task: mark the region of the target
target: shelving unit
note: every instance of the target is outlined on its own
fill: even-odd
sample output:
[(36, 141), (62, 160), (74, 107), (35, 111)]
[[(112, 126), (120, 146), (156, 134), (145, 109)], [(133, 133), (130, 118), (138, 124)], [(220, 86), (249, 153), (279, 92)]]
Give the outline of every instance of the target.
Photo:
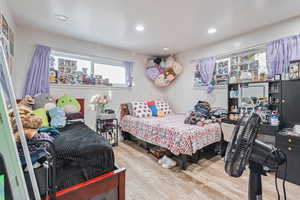
[[(232, 96), (231, 93), (233, 91), (239, 93), (238, 90), (239, 92), (239, 84), (237, 83), (235, 84), (228, 84), (228, 114), (231, 115), (229, 114), (234, 114), (239, 115), (240, 110), (239, 110), (239, 106), (240, 108), (239, 101), (239, 96), (238, 96), (239, 94), (235, 96)], [(238, 110), (236, 111), (235, 112), (234, 108), (237, 108)]]
[(269, 84), (269, 96), (268, 94), (270, 106), (270, 110), (274, 111), (278, 111), (280, 114), (282, 111), (282, 85), (280, 80), (276, 81), (270, 81)]
[(97, 119), (96, 126), (96, 130), (98, 134), (106, 138), (112, 146), (117, 146), (118, 144), (118, 131), (119, 127), (118, 123), (118, 119), (114, 118), (110, 119)]

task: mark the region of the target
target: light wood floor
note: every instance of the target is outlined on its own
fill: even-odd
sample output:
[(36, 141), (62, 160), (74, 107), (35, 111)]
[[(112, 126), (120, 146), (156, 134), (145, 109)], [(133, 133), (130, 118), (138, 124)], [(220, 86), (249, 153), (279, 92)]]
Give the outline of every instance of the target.
[[(233, 178), (228, 176), (224, 171), (224, 161), (218, 156), (202, 158), (198, 163), (190, 165), (186, 171), (182, 171), (177, 167), (170, 169), (165, 169), (160, 166), (154, 157), (136, 145), (126, 141), (126, 143), (120, 142), (118, 147), (114, 148), (117, 166), (127, 168), (126, 177), (126, 200), (230, 200), (247, 200), (248, 174), (248, 170), (239, 178)], [(273, 174), (263, 178), (263, 184), (264, 200), (277, 200)], [(289, 183), (286, 183), (288, 200), (296, 200), (300, 199), (300, 186)], [(281, 181), (279, 178), (280, 187), (281, 189)]]

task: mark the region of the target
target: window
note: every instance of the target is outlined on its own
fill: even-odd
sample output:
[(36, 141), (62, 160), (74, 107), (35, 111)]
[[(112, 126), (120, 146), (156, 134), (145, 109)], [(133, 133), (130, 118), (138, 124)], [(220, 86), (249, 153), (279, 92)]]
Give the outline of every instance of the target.
[(109, 79), (111, 84), (126, 84), (126, 71), (124, 67), (120, 66), (114, 66), (112, 65), (95, 63), (94, 68), (94, 75), (97, 76), (102, 76), (104, 80), (105, 79)]
[(126, 74), (127, 76), (126, 68), (123, 66), (121, 61), (117, 61), (108, 59), (102, 59), (71, 54), (60, 52), (52, 52), (50, 60), (49, 73), (49, 79), (52, 84), (67, 85), (81, 85), (114, 86), (118, 86), (122, 87), (130, 85), (127, 81)]

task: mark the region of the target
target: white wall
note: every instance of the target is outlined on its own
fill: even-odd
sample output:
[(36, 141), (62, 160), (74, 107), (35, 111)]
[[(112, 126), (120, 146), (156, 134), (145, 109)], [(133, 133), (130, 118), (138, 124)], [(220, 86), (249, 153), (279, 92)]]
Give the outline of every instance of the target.
[[(76, 53), (91, 56), (101, 56), (132, 61), (134, 62), (134, 84), (133, 88), (112, 88), (112, 101), (110, 104), (114, 109), (118, 111), (120, 103), (125, 103), (134, 100), (146, 100), (150, 99), (163, 98), (162, 94), (145, 76), (145, 71), (144, 67), (147, 57), (143, 55), (135, 54), (129, 51), (113, 48), (79, 40), (34, 29), (19, 27), (17, 29), (16, 54), (16, 66), (13, 72), (13, 78), (17, 97), (21, 97), (34, 49), (35, 45), (38, 44), (46, 45), (54, 49), (64, 51)], [(103, 89), (95, 88), (91, 89), (65, 88), (60, 88), (55, 87), (51, 88), (51, 93), (59, 95), (68, 94), (77, 97), (85, 98), (87, 102), (92, 95), (100, 93), (107, 92), (108, 89)], [(87, 123), (91, 128), (95, 128), (95, 113), (86, 108), (86, 112), (85, 116)]]
[[(178, 60), (184, 67), (184, 71), (173, 84), (168, 88), (166, 88), (165, 93), (173, 106), (173, 109), (178, 112), (186, 112), (199, 100), (208, 100), (213, 105), (227, 107), (227, 93), (226, 89), (215, 89), (212, 93), (208, 95), (205, 87), (199, 89), (193, 87), (193, 80), (195, 65), (191, 61), (194, 59), (209, 56), (215, 56), (229, 53), (230, 52), (234, 52), (263, 43), (284, 37), (300, 33), (300, 16), (283, 22), (260, 29), (254, 31), (249, 33), (210, 45), (196, 49), (181, 53), (177, 55)], [(222, 34), (222, 30), (220, 30), (215, 34)]]
[(15, 22), (14, 22), (10, 8), (8, 6), (7, 1), (9, 0), (0, 0), (0, 7), (1, 15), (2, 13), (5, 17), (7, 21), (7, 22), (12, 29), (14, 32), (16, 28)]

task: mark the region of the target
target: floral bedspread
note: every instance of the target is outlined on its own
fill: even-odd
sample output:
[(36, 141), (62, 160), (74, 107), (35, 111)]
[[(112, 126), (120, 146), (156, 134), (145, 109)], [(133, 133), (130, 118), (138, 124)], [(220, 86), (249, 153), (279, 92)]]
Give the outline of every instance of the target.
[(176, 155), (183, 154), (191, 155), (200, 149), (206, 146), (221, 140), (221, 129), (219, 123), (214, 123), (208, 124), (202, 127), (197, 125), (192, 125), (184, 124), (185, 114), (171, 114), (165, 117), (154, 117), (138, 118), (128, 115), (123, 117), (120, 124), (122, 131), (128, 132), (140, 139), (149, 143), (157, 145), (168, 149)]

